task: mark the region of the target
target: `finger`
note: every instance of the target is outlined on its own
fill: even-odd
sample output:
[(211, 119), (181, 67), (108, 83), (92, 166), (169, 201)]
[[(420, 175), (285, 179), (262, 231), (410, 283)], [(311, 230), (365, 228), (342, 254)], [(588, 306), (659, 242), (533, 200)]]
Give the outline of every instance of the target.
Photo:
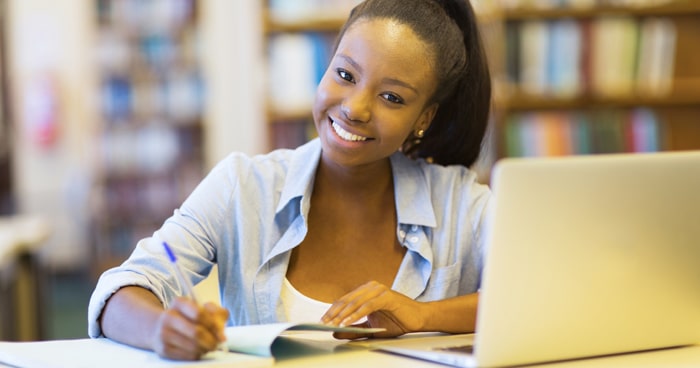
[(386, 330), (374, 334), (373, 337), (383, 338), (400, 336), (408, 332), (408, 331), (403, 325), (401, 321), (396, 318), (393, 314), (383, 310), (379, 310), (367, 316), (367, 320), (370, 326), (375, 327), (382, 327)]
[(176, 310), (185, 317), (190, 320), (195, 321), (198, 319), (201, 311), (201, 307), (192, 300), (187, 298), (177, 297), (173, 302), (170, 308)]
[(229, 314), (228, 310), (217, 305), (213, 303), (206, 303), (203, 307), (205, 314), (205, 318), (203, 318), (203, 323), (208, 330), (217, 338), (220, 343), (226, 340), (226, 337), (224, 333), (225, 326), (228, 319)]
[[(368, 338), (373, 337), (374, 333), (366, 333), (344, 332), (339, 332), (333, 332), (333, 337), (337, 339), (343, 339), (354, 340), (362, 338)], [(371, 327), (370, 323), (367, 321), (359, 324), (352, 325), (352, 327), (358, 327), (367, 328)]]
[[(201, 309), (196, 304), (182, 303), (179, 304), (174, 304), (172, 311), (172, 317), (167, 325), (171, 329), (172, 333), (179, 336), (180, 343), (186, 345), (182, 347), (188, 349), (192, 345), (196, 346), (199, 351), (203, 353), (217, 349), (219, 341), (216, 331), (212, 332), (203, 321), (207, 319), (208, 313)], [(196, 308), (197, 314), (192, 314), (192, 306)]]
[(359, 305), (350, 305), (340, 313), (337, 318), (341, 321), (337, 324), (342, 327), (351, 325), (366, 317), (372, 313), (381, 310), (384, 304), (378, 299), (374, 299), (366, 302), (366, 303)]
[(186, 334), (182, 334), (176, 326), (182, 322), (177, 321), (187, 320), (175, 310), (168, 310), (163, 313), (160, 321), (155, 341), (154, 350), (162, 357), (171, 359), (188, 360), (193, 360), (198, 358), (201, 354), (201, 348), (196, 340), (188, 338)]
[(390, 293), (386, 292), (391, 290), (379, 283), (372, 283), (363, 287), (357, 292), (352, 292), (339, 300), (332, 306), (324, 317), (328, 319), (328, 323), (334, 325), (346, 326), (354, 323), (371, 313), (385, 307), (390, 301)]
[(382, 291), (383, 285), (376, 282), (369, 282), (359, 287), (338, 299), (329, 309), (322, 318), (322, 322), (329, 324), (338, 325), (350, 314), (357, 308), (367, 301), (377, 297)]
[(171, 338), (163, 343), (161, 350), (156, 352), (161, 356), (169, 359), (180, 360), (196, 360), (200, 358), (203, 353), (201, 351), (197, 346), (190, 343), (180, 336), (179, 337)]

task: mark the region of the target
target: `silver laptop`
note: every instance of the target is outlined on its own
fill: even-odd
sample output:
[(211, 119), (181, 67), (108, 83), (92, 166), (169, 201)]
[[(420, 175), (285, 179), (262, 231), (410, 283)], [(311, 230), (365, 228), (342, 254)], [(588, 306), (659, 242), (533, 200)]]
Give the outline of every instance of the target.
[[(488, 223), (487, 242), (489, 249), (482, 282), (473, 353), (447, 353), (438, 351), (472, 342), (463, 337), (447, 336), (446, 346), (434, 347), (442, 338), (407, 339), (383, 346), (383, 350), (457, 366), (510, 366), (639, 351), (700, 343), (700, 151), (646, 154), (626, 154), (501, 160), (494, 169), (491, 181), (495, 204)], [(423, 346), (423, 351), (408, 344)]]

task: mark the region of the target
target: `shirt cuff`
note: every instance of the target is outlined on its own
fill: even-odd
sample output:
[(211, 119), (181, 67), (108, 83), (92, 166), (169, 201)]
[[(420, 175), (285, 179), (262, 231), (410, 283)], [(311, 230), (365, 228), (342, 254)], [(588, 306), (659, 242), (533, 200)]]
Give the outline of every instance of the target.
[(145, 276), (130, 272), (118, 271), (114, 269), (105, 272), (100, 278), (90, 298), (88, 309), (88, 337), (93, 338), (104, 337), (100, 323), (100, 317), (108, 299), (116, 292), (120, 289), (127, 286), (139, 286), (151, 291), (161, 302), (164, 306), (164, 296), (154, 290), (153, 286)]

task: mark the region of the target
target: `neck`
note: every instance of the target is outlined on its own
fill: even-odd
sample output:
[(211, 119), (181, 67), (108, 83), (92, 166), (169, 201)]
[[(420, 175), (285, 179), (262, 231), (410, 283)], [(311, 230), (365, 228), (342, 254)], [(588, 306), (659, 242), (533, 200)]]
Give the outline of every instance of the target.
[(343, 167), (327, 162), (322, 158), (317, 170), (314, 191), (317, 192), (325, 191), (333, 192), (344, 198), (349, 198), (364, 199), (383, 196), (388, 192), (393, 193), (393, 178), (391, 164), (389, 158), (373, 164), (354, 167)]

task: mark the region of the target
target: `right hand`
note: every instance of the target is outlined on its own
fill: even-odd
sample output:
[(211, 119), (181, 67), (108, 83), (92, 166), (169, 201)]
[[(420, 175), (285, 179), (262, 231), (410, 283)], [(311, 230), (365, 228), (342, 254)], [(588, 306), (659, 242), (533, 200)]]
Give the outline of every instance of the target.
[(228, 314), (227, 310), (213, 303), (207, 303), (201, 306), (186, 298), (177, 298), (168, 309), (161, 313), (157, 322), (153, 343), (154, 351), (163, 358), (179, 360), (196, 360), (206, 353), (217, 349), (220, 343), (226, 340), (224, 329)]

